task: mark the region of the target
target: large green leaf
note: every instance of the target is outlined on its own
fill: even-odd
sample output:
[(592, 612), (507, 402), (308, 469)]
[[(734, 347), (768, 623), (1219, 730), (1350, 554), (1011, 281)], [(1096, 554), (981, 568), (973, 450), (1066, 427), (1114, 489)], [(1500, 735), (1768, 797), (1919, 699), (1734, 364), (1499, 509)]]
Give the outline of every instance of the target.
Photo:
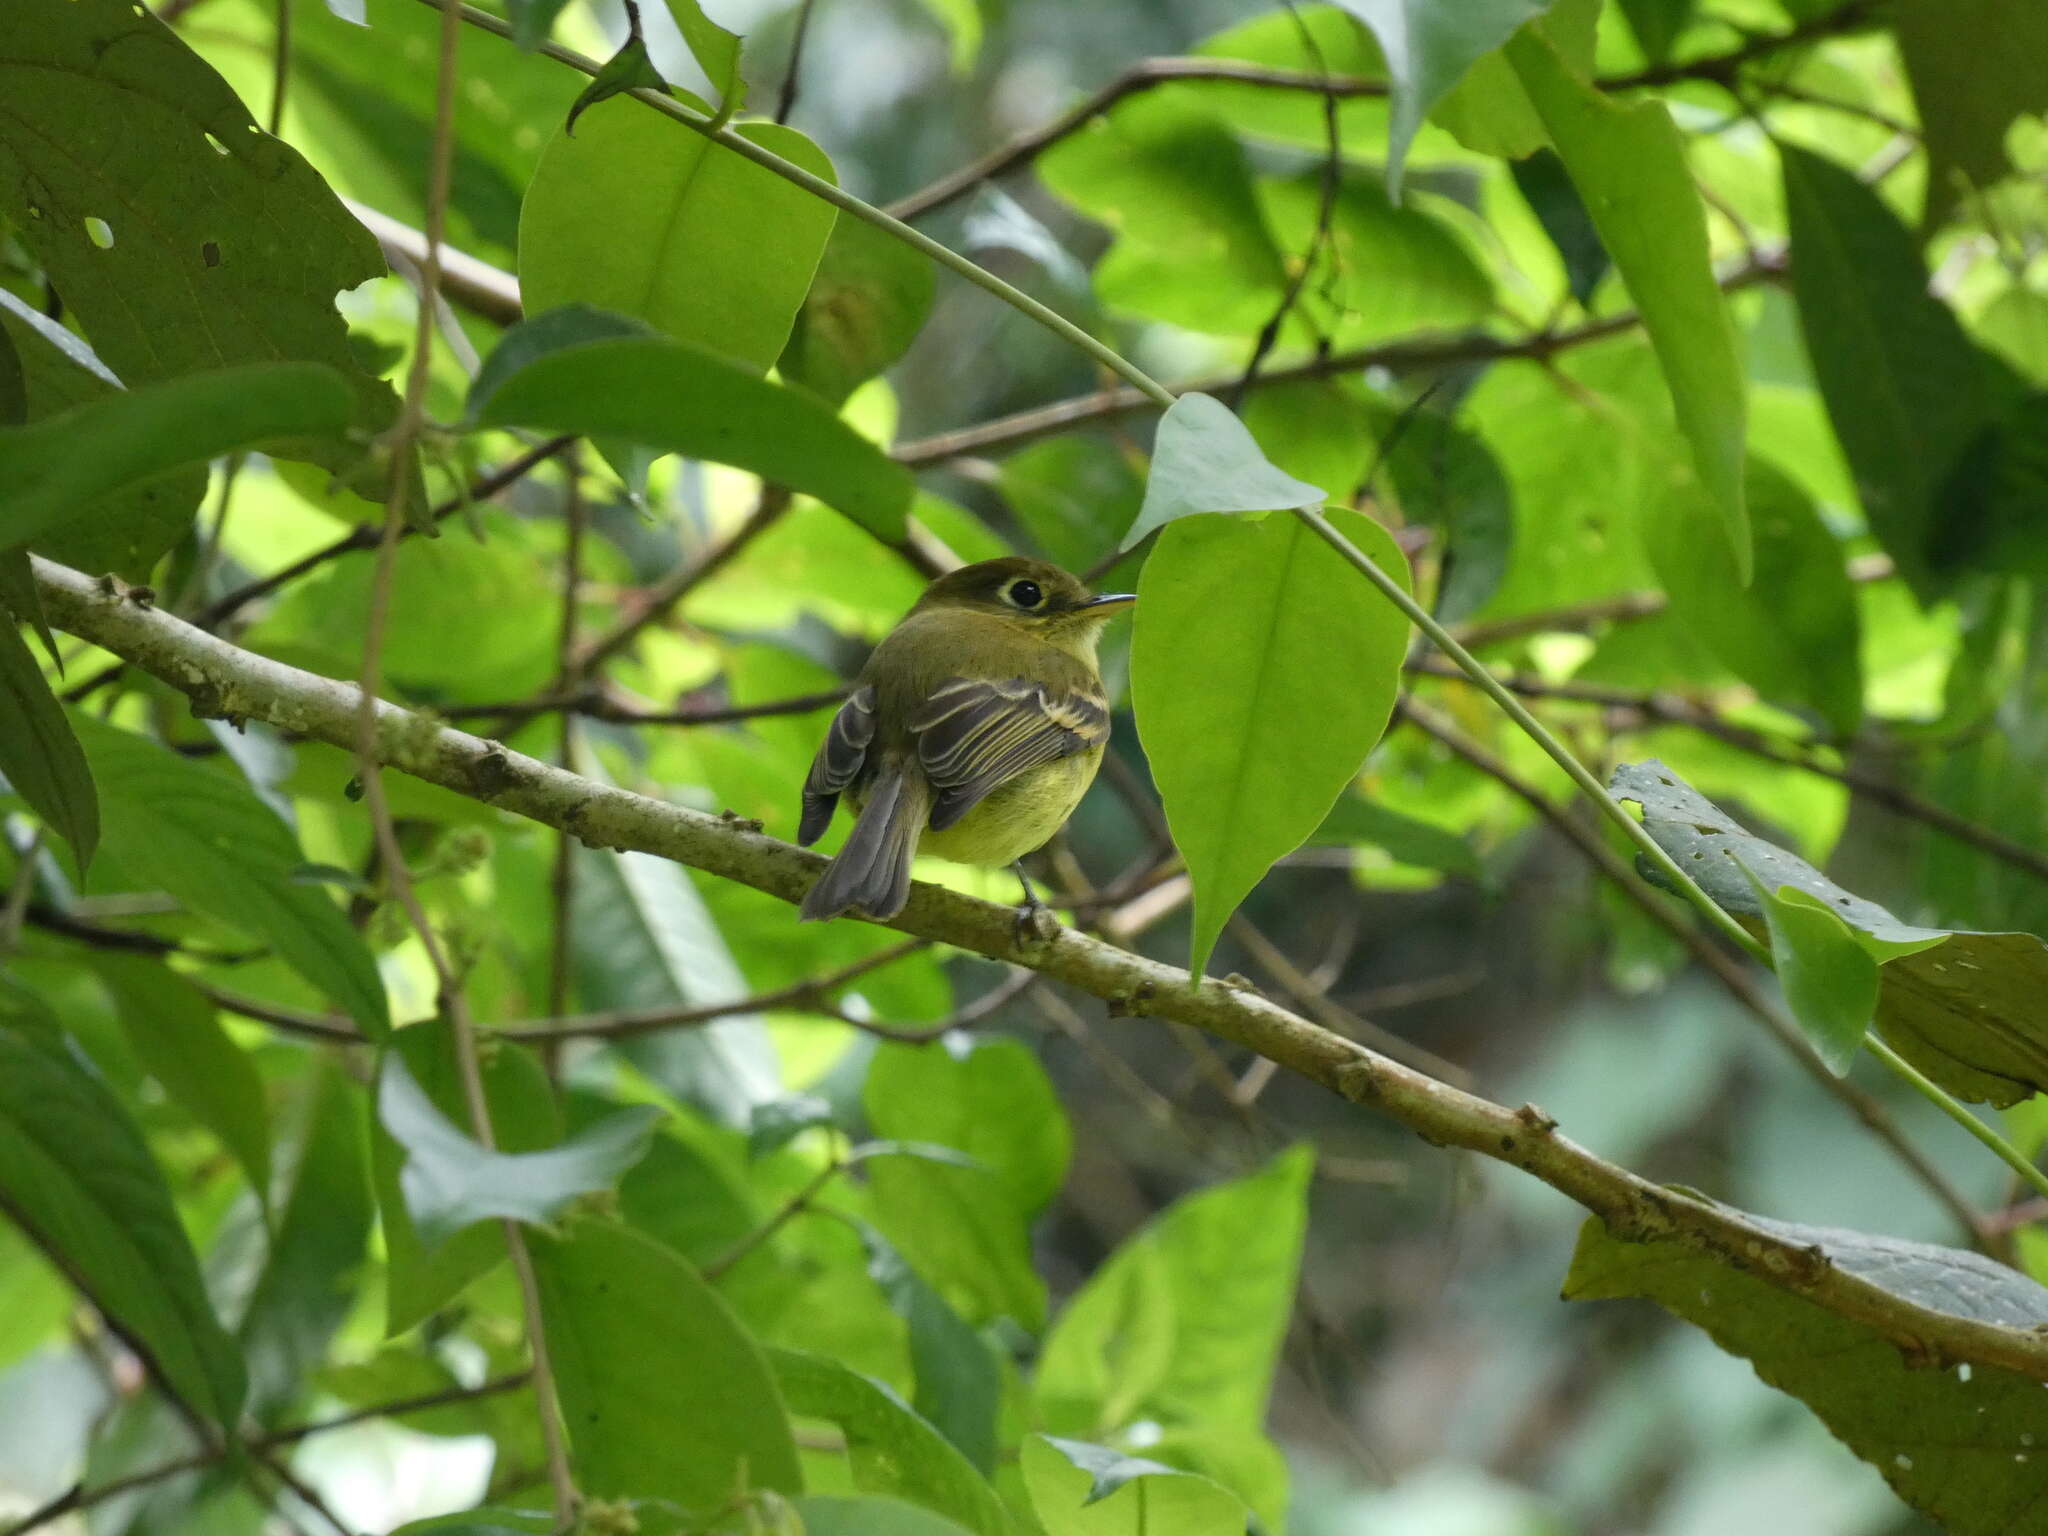
[(1034, 1391), (1038, 1422), (1053, 1432), (1101, 1438), (1148, 1419), (1168, 1428), (1260, 1429), (1298, 1279), (1312, 1159), (1306, 1147), (1283, 1153), (1254, 1174), (1185, 1196), (1120, 1246), (1059, 1313), (1040, 1358)]
[(1878, 961), (1822, 899), (1793, 885), (1770, 889), (1757, 880), (1755, 886), (1765, 919), (1774, 965), (1788, 1005), (1827, 1064), (1839, 1076), (1846, 1074), (1874, 1017), (1880, 990)]
[(171, 1098), (215, 1134), (246, 1171), (251, 1187), (267, 1202), (270, 1182), (270, 1124), (262, 1083), (248, 1055), (227, 1037), (208, 998), (161, 961), (117, 954), (95, 956), (94, 968), (114, 999), (122, 1027), (137, 1056)]
[[(611, 100), (592, 109), (549, 144), (525, 196), (519, 230), (522, 300), (533, 315), (570, 303), (585, 303), (644, 320), (672, 338), (692, 341), (763, 372), (782, 351), (835, 222), (834, 207), (732, 151), (630, 100)], [(746, 138), (828, 181), (835, 179), (831, 162), (802, 133), (774, 124), (745, 124), (738, 129)]]
[(1891, 14), (1891, 23), (1916, 103), (1927, 159), (1925, 228), (1931, 232), (1957, 206), (2012, 172), (2005, 139), (2015, 119), (2048, 110), (2048, 10), (2030, 0), (1905, 0)]
[[(224, 453), (296, 436), (335, 438), (348, 425), (352, 401), (344, 378), (326, 366), (302, 363), (260, 363), (216, 370), (104, 396), (27, 426), (0, 429), (0, 543), (29, 545), (66, 530), (71, 519), (103, 498), (138, 488)], [(101, 535), (115, 536), (120, 530), (101, 528)]]
[(10, 613), (0, 608), (0, 775), (28, 805), (70, 844), (81, 868), (89, 862), (99, 838), (99, 806), (91, 769), (65, 714)]
[[(2040, 1529), (2043, 1485), (2040, 1462), (2048, 1445), (2048, 1393), (2040, 1382), (1999, 1368), (1946, 1359), (1934, 1365), (1917, 1355), (1911, 1341), (1888, 1338), (1751, 1275), (1675, 1244), (1619, 1241), (1596, 1217), (1584, 1225), (1563, 1294), (1570, 1300), (1646, 1297), (1706, 1331), (1723, 1348), (1750, 1361), (1763, 1381), (1800, 1399), (1904, 1499), (1957, 1536), (1998, 1536)], [(1912, 1302), (1958, 1316), (2034, 1330), (2048, 1326), (2048, 1292), (2019, 1273), (1977, 1254), (1831, 1228), (1806, 1227), (1747, 1217), (1848, 1273)]]
[(1373, 31), (1380, 44), (1391, 77), (1394, 97), (1387, 154), (1387, 185), (1398, 199), (1408, 146), (1423, 119), (1480, 57), (1503, 45), (1518, 28), (1547, 9), (1550, 0), (1472, 0), (1448, 5), (1432, 0), (1339, 0), (1340, 4)]
[(994, 1471), (998, 1448), (998, 1423), (1003, 1387), (995, 1356), (989, 1346), (879, 1232), (862, 1222), (858, 1226), (867, 1257), (867, 1272), (908, 1331), (914, 1387), (914, 1408), (985, 1474)]
[(1030, 1494), (1031, 1508), (1047, 1536), (1156, 1536), (1164, 1531), (1179, 1536), (1244, 1536), (1247, 1512), (1241, 1499), (1208, 1479), (1095, 1446), (1033, 1434), (1025, 1441), (1022, 1452), (1024, 1480)]
[(1651, 99), (1620, 107), (1576, 75), (1546, 26), (1518, 32), (1505, 51), (1639, 310), (1668, 382), (1680, 427), (1688, 440), (1699, 479), (1718, 515), (1742, 582), (1751, 571), (1751, 544), (1743, 491), (1746, 392), (1732, 324), (1712, 270), (1704, 211), (1686, 164), (1683, 144), (1664, 104)]
[(1940, 569), (1939, 545), (1946, 524), (1948, 486), (1966, 451), (1989, 422), (1991, 409), (1982, 360), (1950, 309), (1927, 292), (1927, 275), (1910, 234), (1875, 191), (1834, 161), (1791, 145), (1780, 145), (1796, 298), (1808, 356), (1871, 528), (1923, 603), (1943, 592), (1954, 574)]
[(212, 1310), (194, 1256), (157, 1164), (118, 1099), (71, 1054), (55, 1023), (31, 996), (0, 978), (0, 1208), (66, 1271), (184, 1402), (219, 1425), (234, 1426), (247, 1388), (241, 1355)]
[(1722, 663), (1771, 702), (1810, 710), (1838, 737), (1848, 738), (1862, 717), (1861, 623), (1843, 549), (1803, 490), (1775, 466), (1753, 458), (1747, 476), (1747, 496), (1755, 548), (1755, 575), (1745, 587), (1725, 542), (1703, 514), (1696, 483), (1682, 473), (1672, 480), (1670, 495), (1643, 506), (1643, 542), (1669, 600), (1672, 616)]
[(387, 1053), (379, 1072), (378, 1117), (405, 1153), (400, 1185), (415, 1234), (428, 1250), (472, 1224), (498, 1217), (539, 1225), (555, 1219), (577, 1198), (612, 1186), (643, 1154), (662, 1111), (650, 1105), (624, 1109), (553, 1148), (523, 1152), (490, 1150), (457, 1128), (429, 1099), (397, 1054)]
[(974, 1321), (1005, 1313), (1034, 1331), (1042, 1323), (1045, 1284), (1032, 1268), (1027, 1223), (1058, 1191), (1072, 1145), (1067, 1121), (1041, 1065), (1027, 1047), (1013, 1041), (978, 1041), (956, 1052), (942, 1044), (915, 1048), (890, 1045), (879, 1051), (866, 1079), (862, 1102), (875, 1133), (901, 1143), (925, 1143), (955, 1148), (976, 1165), (962, 1168), (911, 1156), (881, 1157), (868, 1166), (878, 1225), (911, 1262)]
[[(0, 136), (0, 180), (8, 217), (110, 369), (130, 387), (236, 364), (293, 360), (323, 364), (345, 377), (355, 427), (382, 429), (396, 405), (390, 388), (360, 365), (350, 348), (334, 295), (386, 272), (377, 244), (291, 146), (260, 131), (230, 86), (149, 10), (118, 0), (16, 0), (0, 20), (0, 100), (37, 130)], [(330, 438), (305, 450), (334, 470), (349, 467), (358, 450)]]
[[(1219, 516), (1185, 519), (1165, 530), (1140, 579), (1130, 682), (1138, 726), (1167, 817), (1196, 887), (1191, 967), (1202, 970), (1228, 917), (1276, 861), (1311, 836), (1381, 735), (1393, 705), (1409, 628), (1405, 619), (1299, 519), (1282, 515), (1256, 522)], [(1333, 524), (1381, 568), (1406, 586), (1407, 561), (1385, 528), (1359, 513), (1332, 512)]]
[(170, 752), (142, 738), (82, 715), (75, 720), (100, 790), (104, 846), (124, 870), (158, 885), (187, 907), (265, 939), (305, 980), (347, 1009), (368, 1034), (380, 1038), (389, 1026), (384, 987), (368, 950), (324, 887), (297, 878), (305, 862), (288, 828), (242, 783)]
[(793, 1415), (829, 1421), (844, 1434), (856, 1484), (864, 1491), (897, 1496), (950, 1518), (980, 1536), (1008, 1536), (1012, 1525), (994, 1489), (952, 1445), (887, 1386), (820, 1355), (772, 1347), (767, 1353), (786, 1404)]
[[(400, 1181), (405, 1153), (370, 1105), (371, 1168), (385, 1246), (386, 1335), (397, 1336), (438, 1310), (507, 1256), (503, 1234), (493, 1225), (480, 1225), (453, 1233), (431, 1249), (415, 1231)], [(499, 1041), (479, 1064), (499, 1151), (530, 1154), (563, 1140), (562, 1120), (545, 1070), (528, 1049)], [(409, 1076), (443, 1117), (454, 1123), (467, 1112), (449, 1023), (436, 1019), (396, 1031), (387, 1049), (402, 1060)]]
[(1752, 875), (1772, 892), (1790, 886), (1816, 899), (1842, 920), (1881, 967), (1876, 1026), (1882, 1036), (1923, 1071), (1957, 1095), (2004, 1106), (2048, 1088), (2048, 1026), (2038, 1002), (2048, 991), (2048, 944), (2032, 933), (1964, 931), (1904, 924), (1877, 904), (1843, 890), (1800, 858), (1754, 835), (1654, 759), (1617, 768), (1610, 786), (1616, 795), (1642, 805), (1644, 826), (1724, 909), (1755, 922), (1762, 914)]
[(654, 449), (732, 464), (821, 499), (885, 539), (901, 538), (912, 485), (909, 474), (808, 392), (780, 387), (758, 378), (750, 370), (694, 343), (623, 338), (550, 353), (513, 374), (488, 399), (472, 402), (483, 425), (520, 426), (629, 440)]
[[(80, 569), (96, 572), (112, 570), (138, 582), (186, 530), (207, 486), (207, 470), (202, 462), (126, 488), (71, 511), (33, 543), (34, 552)], [(120, 385), (76, 335), (31, 309), (12, 293), (0, 288), (0, 331), (11, 343), (20, 363), (25, 399), (18, 421), (0, 413), (0, 426), (42, 420), (116, 392)]]
[(543, 1318), (580, 1488), (588, 1497), (666, 1499), (696, 1509), (719, 1509), (740, 1487), (796, 1493), (803, 1486), (790, 1427), (771, 1372), (758, 1346), (694, 1269), (656, 1242), (612, 1223), (578, 1222), (563, 1238), (532, 1236)]
[(919, 1507), (883, 1497), (848, 1497), (833, 1495), (813, 1495), (794, 1501), (791, 1508), (801, 1520), (804, 1536), (970, 1536), (965, 1528)]

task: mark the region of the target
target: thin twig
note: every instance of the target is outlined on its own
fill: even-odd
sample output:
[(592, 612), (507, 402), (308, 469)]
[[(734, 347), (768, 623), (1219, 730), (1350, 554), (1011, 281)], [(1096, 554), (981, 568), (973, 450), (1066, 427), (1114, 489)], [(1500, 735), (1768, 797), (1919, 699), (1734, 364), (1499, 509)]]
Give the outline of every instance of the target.
[(754, 719), (811, 713), (837, 706), (844, 701), (848, 690), (843, 687), (748, 705), (684, 705), (664, 710), (650, 710), (623, 704), (590, 687), (570, 694), (550, 693), (528, 699), (448, 706), (438, 713), (447, 720), (508, 717), (515, 721), (550, 712), (565, 711), (608, 722), (625, 724), (694, 726), (736, 723)]
[[(566, 531), (562, 595), (557, 644), (557, 686), (570, 687), (579, 633), (579, 611), (586, 515), (578, 456), (572, 449), (565, 462), (567, 487), (564, 515)], [(565, 1013), (571, 980), (576, 840), (565, 832), (556, 835), (550, 879), (551, 919), (547, 1005), (549, 1017)], [(557, 763), (566, 770), (574, 770), (578, 739), (577, 716), (571, 711), (560, 715)], [(546, 1057), (551, 1070), (559, 1065), (558, 1051), (550, 1047)]]
[(788, 124), (799, 94), (802, 62), (816, 0), (801, 0), (796, 17), (790, 55), (774, 120), (778, 124)]

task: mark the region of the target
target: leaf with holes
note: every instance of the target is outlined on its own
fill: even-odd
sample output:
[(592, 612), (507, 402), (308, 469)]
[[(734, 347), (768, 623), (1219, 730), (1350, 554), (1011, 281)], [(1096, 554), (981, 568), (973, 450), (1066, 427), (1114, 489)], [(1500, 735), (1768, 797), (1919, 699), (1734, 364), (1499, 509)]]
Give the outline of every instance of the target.
[[(641, 319), (672, 338), (701, 344), (760, 373), (772, 365), (783, 349), (834, 225), (835, 208), (721, 145), (631, 100), (595, 106), (548, 146), (525, 196), (520, 229), (521, 293), (532, 314), (575, 302)], [(833, 181), (832, 163), (803, 134), (773, 124), (747, 124), (735, 131), (814, 174)]]
[(1609, 790), (1642, 806), (1644, 827), (1721, 906), (1760, 931), (1763, 911), (1750, 875), (1773, 891), (1793, 886), (1833, 912), (1880, 967), (1875, 1026), (1882, 1037), (1915, 1065), (1957, 1096), (2004, 1106), (2048, 1088), (2048, 1022), (2042, 1018), (2038, 1000), (2048, 993), (2048, 944), (2032, 933), (1954, 930), (1905, 924), (1875, 903), (1849, 893), (1794, 855), (1752, 834), (1655, 759), (1617, 768)]
[[(1568, 1301), (1643, 1297), (1701, 1328), (1725, 1350), (1749, 1361), (1763, 1381), (1801, 1400), (1905, 1500), (1957, 1536), (1998, 1536), (2039, 1527), (2048, 1443), (2048, 1393), (2041, 1382), (1980, 1363), (1929, 1360), (1913, 1340), (1888, 1338), (1727, 1264), (1670, 1242), (1622, 1242), (1595, 1217), (1584, 1224), (1563, 1291)], [(2048, 1291), (2014, 1270), (1978, 1254), (1837, 1229), (1801, 1226), (1745, 1216), (1790, 1242), (1819, 1251), (1834, 1267), (1913, 1303), (1979, 1321), (2035, 1331), (2048, 1327)]]
[[(1300, 519), (1200, 517), (1177, 521), (1162, 534), (1141, 575), (1132, 650), (1131, 688), (1138, 729), (1176, 841), (1196, 887), (1191, 967), (1200, 974), (1229, 916), (1276, 861), (1311, 837), (1383, 732), (1392, 709), (1408, 633), (1408, 622)], [(1359, 513), (1331, 512), (1337, 530), (1406, 587), (1408, 562), (1384, 527)]]
[[(285, 360), (322, 364), (342, 377), (351, 403), (345, 418), (364, 433), (383, 429), (397, 406), (391, 387), (361, 367), (352, 350), (334, 296), (387, 271), (375, 240), (291, 146), (260, 131), (229, 84), (150, 11), (125, 0), (13, 0), (7, 57), (0, 59), (0, 100), (38, 132), (0, 136), (1, 207), (105, 363), (129, 388), (239, 364)], [(289, 449), (339, 472), (356, 467), (361, 451), (329, 434), (317, 434)]]

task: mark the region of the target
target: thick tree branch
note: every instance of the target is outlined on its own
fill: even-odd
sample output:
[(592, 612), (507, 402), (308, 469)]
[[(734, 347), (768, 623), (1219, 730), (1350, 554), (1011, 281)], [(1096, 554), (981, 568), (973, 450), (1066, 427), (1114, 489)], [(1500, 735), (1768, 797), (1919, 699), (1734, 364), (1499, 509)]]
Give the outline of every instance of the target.
[[(1186, 972), (1065, 929), (1049, 940), (1023, 941), (1012, 909), (919, 882), (893, 928), (1031, 969), (1106, 1001), (1114, 1015), (1153, 1017), (1187, 1024), (1264, 1056), (1352, 1101), (1381, 1111), (1432, 1143), (1463, 1148), (1521, 1169), (1582, 1204), (1626, 1240), (1674, 1242), (1749, 1273), (1892, 1339), (1919, 1360), (1970, 1360), (2048, 1382), (2048, 1337), (1922, 1308), (1834, 1266), (1817, 1250), (1791, 1242), (1734, 1210), (1651, 1182), (1572, 1143), (1533, 1105), (1515, 1110), (1463, 1092), (1299, 1018), (1256, 994), (1213, 979), (1192, 983)], [(736, 823), (598, 783), (385, 704), (377, 705), (376, 750), (387, 765), (504, 810), (565, 830), (591, 844), (653, 853), (795, 903), (823, 868), (823, 858)], [(254, 718), (343, 747), (353, 745), (358, 702), (353, 687), (248, 653), (136, 600), (119, 587), (37, 558), (32, 571), (51, 623), (129, 660), (183, 692), (209, 717)]]

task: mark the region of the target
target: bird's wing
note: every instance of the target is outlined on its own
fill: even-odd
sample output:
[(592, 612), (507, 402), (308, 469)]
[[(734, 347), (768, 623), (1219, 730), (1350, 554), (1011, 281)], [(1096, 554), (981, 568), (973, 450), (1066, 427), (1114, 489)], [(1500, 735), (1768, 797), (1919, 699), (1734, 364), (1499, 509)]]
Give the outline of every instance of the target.
[(866, 686), (853, 693), (836, 713), (806, 777), (802, 792), (803, 808), (797, 841), (806, 847), (822, 835), (831, 822), (840, 794), (852, 783), (865, 765), (868, 749), (877, 731), (874, 687)]
[(1110, 714), (1105, 699), (1089, 692), (1061, 690), (1022, 678), (995, 680), (952, 677), (936, 686), (908, 725), (915, 734), (920, 761), (936, 794), (928, 822), (932, 831), (945, 831), (1001, 783), (1024, 771), (1103, 744), (1109, 735)]

